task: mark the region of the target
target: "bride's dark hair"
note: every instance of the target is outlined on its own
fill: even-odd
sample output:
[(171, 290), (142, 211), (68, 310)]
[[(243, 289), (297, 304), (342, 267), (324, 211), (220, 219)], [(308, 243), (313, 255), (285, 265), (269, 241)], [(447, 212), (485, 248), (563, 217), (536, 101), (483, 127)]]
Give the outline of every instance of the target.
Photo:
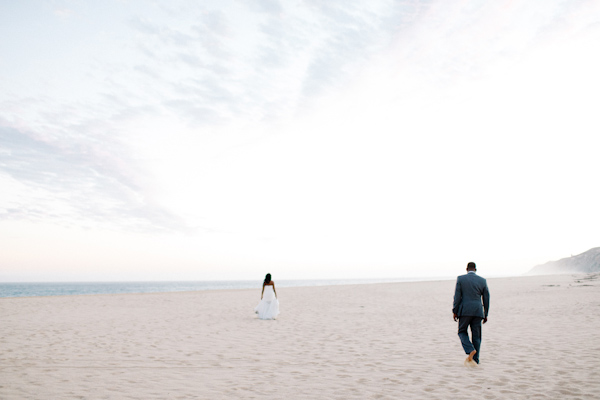
[(267, 284), (270, 283), (271, 279), (271, 274), (269, 273), (267, 273), (265, 277), (264, 282), (263, 284)]

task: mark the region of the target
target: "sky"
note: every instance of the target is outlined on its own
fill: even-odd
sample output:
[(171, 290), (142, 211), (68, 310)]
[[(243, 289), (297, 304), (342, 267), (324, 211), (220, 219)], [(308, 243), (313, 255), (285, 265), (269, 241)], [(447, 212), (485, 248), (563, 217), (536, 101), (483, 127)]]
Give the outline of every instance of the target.
[(600, 156), (600, 51), (600, 1), (350, 0), (87, 1), (55, 0), (0, 3), (0, 281), (79, 281), (260, 279), (268, 272), (281, 279), (448, 277), (463, 273), (468, 261), (475, 261), (482, 276), (519, 275), (541, 263), (575, 255), (600, 245)]

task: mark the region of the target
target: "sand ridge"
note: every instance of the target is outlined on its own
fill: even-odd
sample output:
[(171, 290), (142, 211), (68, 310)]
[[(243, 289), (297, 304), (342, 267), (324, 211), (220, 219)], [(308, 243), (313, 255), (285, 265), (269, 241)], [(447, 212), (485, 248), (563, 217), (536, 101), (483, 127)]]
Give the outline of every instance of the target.
[(488, 279), (491, 295), (489, 322), (484, 325), (480, 366), (465, 368), (464, 355), (451, 314), (454, 281), (396, 283), (278, 289), (281, 313), (277, 321), (259, 321), (253, 311), (260, 298), (260, 289), (151, 294), (43, 297), (0, 299), (0, 399), (210, 399), (233, 398), (350, 399), (513, 399), (600, 398), (600, 344), (596, 336), (600, 326), (600, 281), (597, 274)]

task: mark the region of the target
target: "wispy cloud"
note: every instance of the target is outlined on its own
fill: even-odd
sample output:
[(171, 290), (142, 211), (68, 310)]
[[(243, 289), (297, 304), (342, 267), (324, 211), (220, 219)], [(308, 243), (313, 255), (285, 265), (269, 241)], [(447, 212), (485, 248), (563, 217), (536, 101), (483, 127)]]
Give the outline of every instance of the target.
[(142, 174), (127, 156), (126, 148), (122, 145), (95, 142), (92, 138), (73, 138), (67, 146), (64, 140), (43, 139), (30, 132), (25, 132), (5, 126), (0, 126), (0, 174), (11, 183), (12, 189), (5, 197), (6, 203), (0, 205), (4, 209), (0, 218), (53, 223), (68, 225), (99, 226), (109, 227), (117, 225), (133, 230), (167, 230), (184, 231), (188, 229), (181, 220), (155, 204), (144, 193)]
[[(361, 65), (368, 61), (371, 55), (389, 46), (396, 33), (390, 26), (390, 15), (400, 11), (387, 5), (369, 9), (357, 3), (340, 2), (333, 5), (314, 3), (300, 8), (279, 2), (261, 2), (259, 6), (236, 4), (236, 13), (227, 14), (220, 10), (201, 9), (196, 12), (195, 17), (174, 22), (155, 22), (139, 17), (130, 21), (130, 26), (138, 32), (137, 42), (139, 51), (149, 57), (147, 64), (134, 66), (137, 70), (149, 76), (162, 78), (152, 84), (157, 86), (165, 85), (165, 103), (169, 108), (174, 104), (186, 105), (179, 110), (183, 118), (187, 115), (194, 123), (201, 123), (197, 110), (214, 110), (210, 121), (244, 117), (251, 119), (267, 115), (271, 118), (295, 111), (297, 105), (310, 103), (310, 98), (344, 84)], [(239, 115), (248, 103), (255, 105), (255, 111)], [(186, 95), (180, 88), (187, 85), (194, 89)], [(275, 103), (281, 107), (272, 108)], [(196, 104), (192, 107), (185, 104)]]
[(72, 9), (66, 8), (59, 8), (54, 10), (54, 14), (60, 18), (62, 19), (66, 19), (71, 17), (74, 15), (74, 11)]

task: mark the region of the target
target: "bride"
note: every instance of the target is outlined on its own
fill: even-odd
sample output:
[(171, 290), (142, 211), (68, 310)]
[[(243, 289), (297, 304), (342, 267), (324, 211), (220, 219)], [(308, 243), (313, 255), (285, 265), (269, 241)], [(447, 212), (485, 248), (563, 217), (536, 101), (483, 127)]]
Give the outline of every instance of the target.
[(271, 274), (266, 274), (262, 289), (261, 296), (261, 301), (255, 309), (255, 311), (260, 319), (275, 319), (279, 313), (279, 305), (276, 292), (274, 283), (271, 279)]

